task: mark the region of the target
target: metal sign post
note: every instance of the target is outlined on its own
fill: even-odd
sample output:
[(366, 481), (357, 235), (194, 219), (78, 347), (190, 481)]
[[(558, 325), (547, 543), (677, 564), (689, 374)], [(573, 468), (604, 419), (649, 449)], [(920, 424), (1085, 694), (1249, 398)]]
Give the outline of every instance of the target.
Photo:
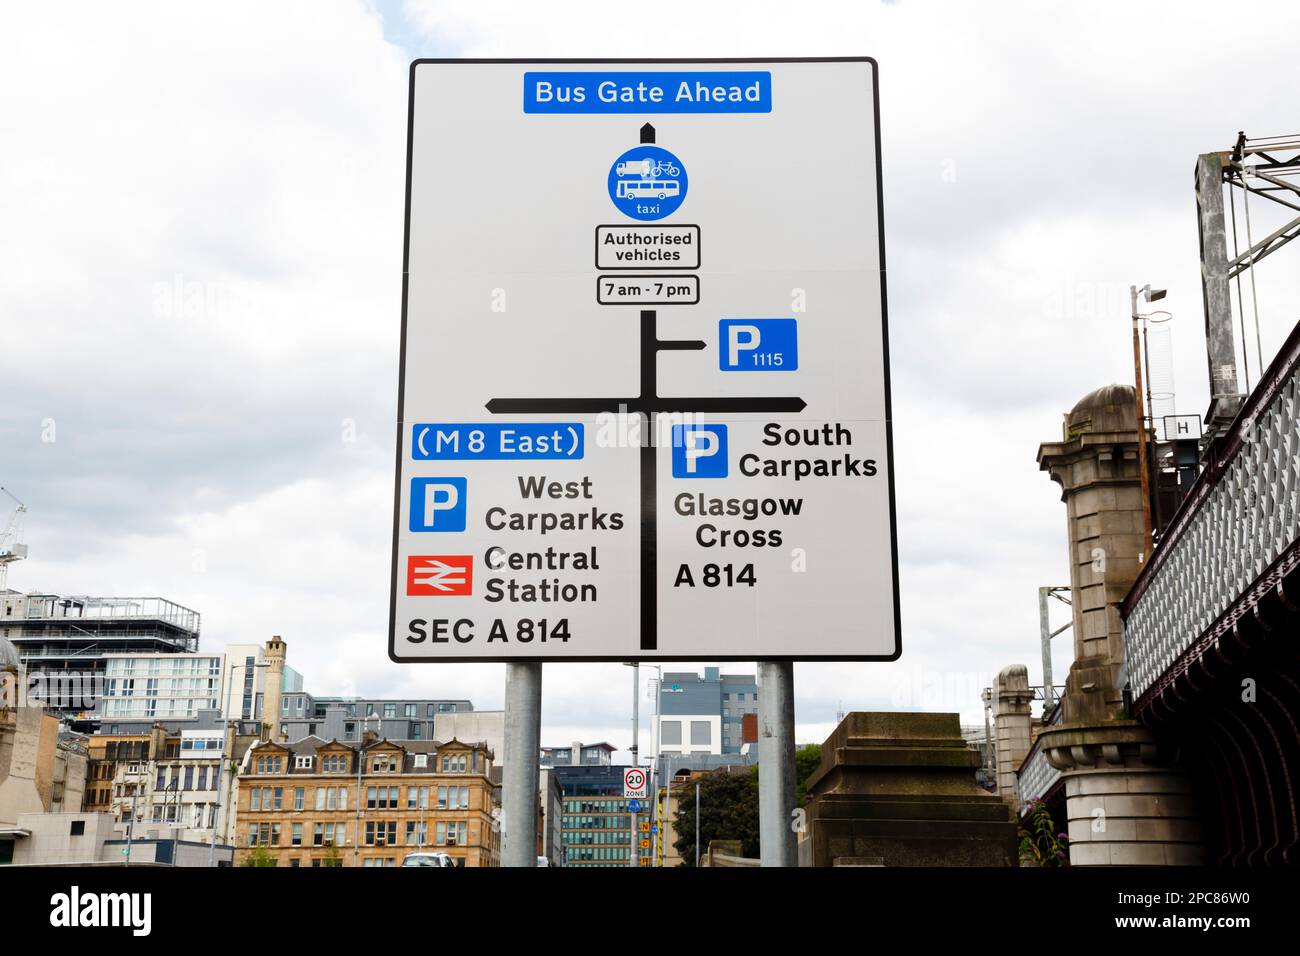
[[(876, 64), (868, 58), (593, 61), (419, 60), (411, 68), (399, 414), (388, 654), (396, 661), (896, 660), (900, 649)], [(509, 692), (508, 725), (531, 736), (507, 742), (508, 759), (535, 760), (534, 699)], [(524, 821), (507, 807), (508, 846)], [(789, 667), (769, 678), (790, 697)], [(769, 758), (785, 767), (794, 741)], [(511, 684), (541, 686), (512, 668)]]
[(540, 774), (540, 731), (542, 664), (537, 662), (512, 662), (507, 664), (502, 789), (504, 828), (502, 835), (502, 866), (531, 867), (537, 864), (537, 804)]
[(795, 792), (793, 663), (765, 661), (759, 663), (759, 741), (760, 853), (762, 866), (793, 867), (797, 865), (797, 846), (792, 817), (795, 806)]
[(630, 815), (630, 829), (629, 866), (636, 867), (640, 865), (640, 854), (639, 850), (641, 839), (637, 820), (641, 809), (641, 800), (649, 798), (650, 790), (649, 778), (645, 769), (638, 766), (633, 766), (624, 769), (623, 788), (623, 795), (627, 801), (627, 809)]

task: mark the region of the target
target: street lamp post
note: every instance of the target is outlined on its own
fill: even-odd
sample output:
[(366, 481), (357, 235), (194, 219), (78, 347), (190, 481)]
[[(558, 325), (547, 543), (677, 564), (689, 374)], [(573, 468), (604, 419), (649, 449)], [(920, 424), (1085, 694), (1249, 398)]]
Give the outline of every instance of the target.
[(701, 852), (700, 843), (700, 809), (701, 785), (697, 782), (695, 788), (695, 868), (699, 869)]
[[(624, 665), (633, 668), (633, 699), (631, 761), (632, 766), (640, 767), (638, 742), (639, 728), (639, 662), (632, 662)], [(639, 840), (637, 820), (637, 813), (629, 810), (630, 816), (630, 828), (631, 832), (629, 866), (636, 867), (639, 863)]]
[(134, 825), (136, 816), (136, 800), (139, 784), (137, 783), (132, 785), (130, 819), (128, 823), (125, 857), (122, 865), (129, 866), (131, 857), (133, 838)]
[(356, 816), (354, 840), (354, 868), (359, 866), (359, 852), (362, 836), (361, 828), (362, 824), (363, 780), (363, 768), (365, 756), (365, 735), (371, 719), (381, 720), (378, 714), (369, 714), (360, 720), (361, 730), (357, 754), (357, 783)]
[(654, 723), (652, 727), (652, 734), (654, 742), (654, 754), (652, 762), (652, 784), (655, 795), (655, 805), (652, 818), (654, 831), (652, 842), (652, 866), (658, 865), (659, 857), (659, 840), (663, 825), (663, 816), (658, 797), (658, 787), (661, 781), (660, 765), (661, 749), (660, 733), (662, 681), (662, 667), (659, 665), (647, 664), (657, 672), (656, 685)]
[(1132, 332), (1136, 389), (1135, 394), (1136, 424), (1138, 435), (1140, 479), (1144, 528), (1144, 546), (1143, 563), (1148, 560), (1153, 549), (1153, 527), (1151, 503), (1151, 486), (1148, 457), (1148, 434), (1143, 397), (1142, 353), (1139, 334), (1141, 321), (1146, 318), (1138, 313), (1138, 301), (1139, 295), (1148, 303), (1164, 298), (1166, 294), (1165, 289), (1154, 289), (1148, 284), (1141, 291), (1134, 284), (1130, 289)]

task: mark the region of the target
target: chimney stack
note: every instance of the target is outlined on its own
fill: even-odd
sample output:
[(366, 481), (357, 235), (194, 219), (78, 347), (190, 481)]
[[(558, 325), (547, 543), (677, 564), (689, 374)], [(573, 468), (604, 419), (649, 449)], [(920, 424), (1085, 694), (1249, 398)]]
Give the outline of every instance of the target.
[(265, 682), (263, 712), (263, 723), (268, 727), (265, 739), (277, 742), (280, 738), (280, 727), (282, 706), (283, 674), (285, 665), (286, 645), (279, 635), (274, 635), (266, 644), (265, 656), (268, 665)]

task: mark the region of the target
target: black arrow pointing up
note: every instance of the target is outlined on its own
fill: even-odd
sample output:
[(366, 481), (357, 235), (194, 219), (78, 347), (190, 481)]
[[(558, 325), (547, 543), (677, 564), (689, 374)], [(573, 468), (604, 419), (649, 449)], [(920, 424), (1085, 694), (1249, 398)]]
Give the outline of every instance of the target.
[(648, 122), (640, 128), (640, 144), (654, 144), (656, 141), (656, 133), (655, 128)]

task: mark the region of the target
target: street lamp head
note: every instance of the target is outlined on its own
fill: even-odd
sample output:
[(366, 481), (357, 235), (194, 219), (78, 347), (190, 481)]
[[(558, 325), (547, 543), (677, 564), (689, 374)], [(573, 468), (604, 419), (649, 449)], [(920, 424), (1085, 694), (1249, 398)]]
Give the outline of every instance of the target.
[(1152, 288), (1149, 284), (1144, 286), (1142, 292), (1144, 300), (1148, 302), (1153, 302), (1164, 298), (1167, 294), (1167, 289)]

